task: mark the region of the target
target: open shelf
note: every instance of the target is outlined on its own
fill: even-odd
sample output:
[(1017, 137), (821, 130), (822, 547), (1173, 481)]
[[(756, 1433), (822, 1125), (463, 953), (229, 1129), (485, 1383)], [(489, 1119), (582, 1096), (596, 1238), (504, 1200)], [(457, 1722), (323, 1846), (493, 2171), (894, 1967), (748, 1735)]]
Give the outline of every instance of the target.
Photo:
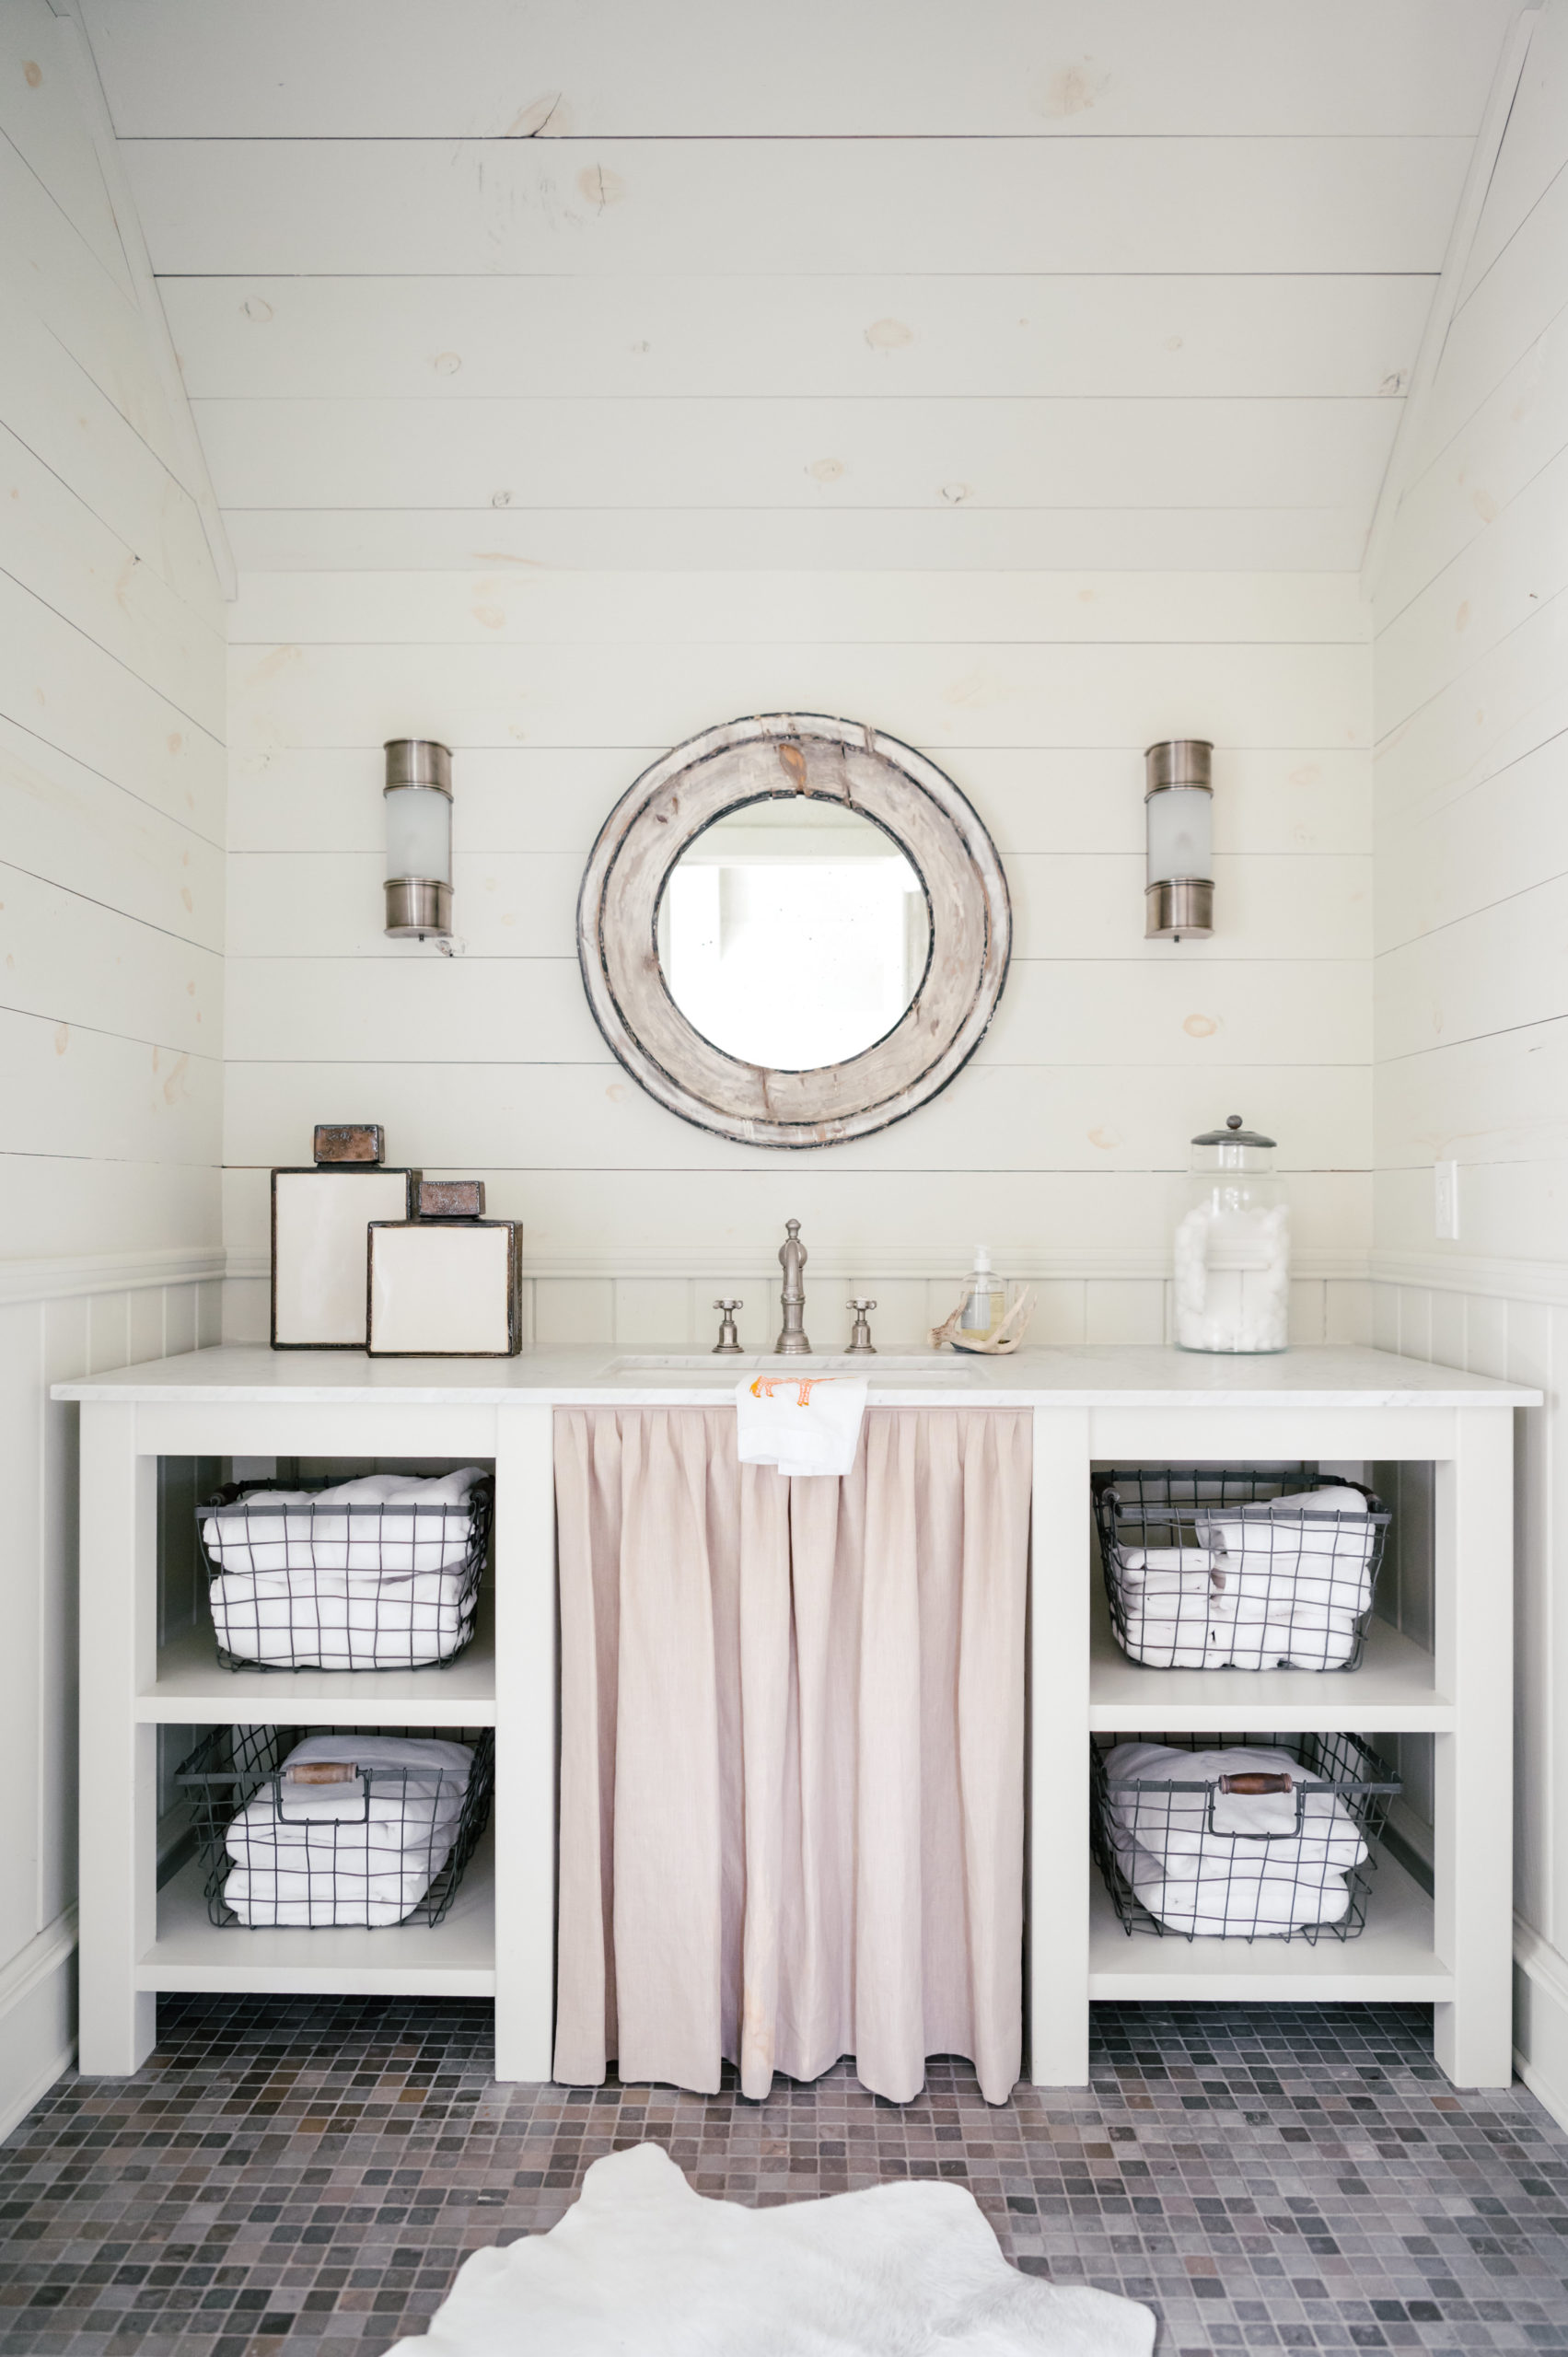
[(1091, 1612), (1090, 1729), (1098, 1732), (1149, 1733), (1271, 1731), (1448, 1732), (1456, 1725), (1455, 1704), (1435, 1689), (1434, 1657), (1382, 1620), (1371, 1620), (1362, 1666), (1353, 1672), (1160, 1669), (1132, 1663), (1116, 1643), (1097, 1568)]
[(1089, 1999), (1156, 2002), (1441, 2002), (1454, 1996), (1453, 1976), (1434, 1953), (1433, 1901), (1407, 1872), (1382, 1851), (1372, 1881), (1365, 1930), (1353, 1940), (1231, 1940), (1124, 1933), (1098, 1868), (1091, 1869)]
[(137, 1720), (180, 1724), (239, 1722), (450, 1725), (492, 1725), (495, 1718), (495, 1670), (493, 1591), (480, 1591), (474, 1636), (469, 1647), (448, 1666), (358, 1671), (226, 1669), (217, 1662), (211, 1623), (189, 1630), (159, 1652), (155, 1682), (135, 1699)]
[(469, 1864), (449, 1912), (440, 1925), (395, 1925), (381, 1929), (255, 1929), (214, 1926), (207, 1918), (202, 1864), (192, 1860), (158, 1894), (157, 1936), (136, 1968), (135, 1985), (142, 1990), (190, 1991), (259, 1991), (291, 1994), (342, 1993), (494, 1996), (495, 1989), (494, 1829), (489, 1828)]

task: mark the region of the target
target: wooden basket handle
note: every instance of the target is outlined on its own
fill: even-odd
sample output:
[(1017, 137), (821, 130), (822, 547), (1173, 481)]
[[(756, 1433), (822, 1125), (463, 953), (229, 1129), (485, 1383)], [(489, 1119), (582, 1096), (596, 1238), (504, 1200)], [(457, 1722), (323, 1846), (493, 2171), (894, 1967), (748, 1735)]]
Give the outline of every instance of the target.
[(1289, 1794), (1294, 1789), (1292, 1775), (1287, 1772), (1248, 1771), (1219, 1777), (1219, 1790), (1225, 1794), (1249, 1796), (1277, 1794)]

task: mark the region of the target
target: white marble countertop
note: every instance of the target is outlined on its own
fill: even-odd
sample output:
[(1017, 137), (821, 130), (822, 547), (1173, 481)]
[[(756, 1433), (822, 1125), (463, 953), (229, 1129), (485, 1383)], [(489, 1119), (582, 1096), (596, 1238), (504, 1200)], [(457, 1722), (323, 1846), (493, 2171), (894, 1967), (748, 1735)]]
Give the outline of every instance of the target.
[(889, 1346), (869, 1360), (821, 1355), (800, 1359), (623, 1351), (604, 1345), (534, 1349), (514, 1359), (371, 1359), (358, 1352), (273, 1352), (262, 1346), (219, 1346), (54, 1385), (52, 1398), (77, 1401), (361, 1403), (384, 1399), (407, 1403), (665, 1405), (709, 1404), (727, 1397), (738, 1379), (760, 1369), (783, 1375), (842, 1372), (866, 1375), (875, 1402), (912, 1406), (986, 1404), (1036, 1407), (1529, 1407), (1542, 1403), (1539, 1391), (1359, 1346), (1302, 1347), (1273, 1355), (1223, 1357), (1154, 1346), (1028, 1347), (1004, 1359)]

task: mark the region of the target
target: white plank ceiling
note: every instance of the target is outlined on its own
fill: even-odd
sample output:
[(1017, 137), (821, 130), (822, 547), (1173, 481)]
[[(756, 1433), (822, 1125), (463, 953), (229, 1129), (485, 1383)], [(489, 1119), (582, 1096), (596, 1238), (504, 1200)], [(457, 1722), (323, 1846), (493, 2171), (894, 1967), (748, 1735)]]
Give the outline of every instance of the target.
[(1512, 0), (806, 0), (784, 14), (706, 0), (82, 0), (226, 523), (242, 568), (575, 567), (1346, 569), (1358, 565)]

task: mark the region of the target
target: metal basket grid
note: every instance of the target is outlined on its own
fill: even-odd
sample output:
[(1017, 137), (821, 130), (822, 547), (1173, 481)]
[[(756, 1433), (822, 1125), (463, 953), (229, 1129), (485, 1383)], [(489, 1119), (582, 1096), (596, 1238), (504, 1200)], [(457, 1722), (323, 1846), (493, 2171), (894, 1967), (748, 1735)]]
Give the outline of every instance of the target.
[[(1361, 1664), (1391, 1515), (1372, 1490), (1335, 1476), (1321, 1480), (1315, 1466), (1120, 1468), (1095, 1476), (1094, 1506), (1107, 1601), (1116, 1640), (1130, 1658), (1154, 1668), (1354, 1670)], [(1355, 1491), (1366, 1503), (1363, 1513), (1281, 1512), (1278, 1502), (1322, 1486)], [(1178, 1563), (1151, 1569), (1144, 1559), (1156, 1552), (1179, 1554)]]
[[(208, 1575), (217, 1660), (230, 1670), (324, 1668), (358, 1670), (445, 1667), (470, 1643), (493, 1518), (494, 1483), (488, 1477), (468, 1491), (463, 1505), (335, 1502), (328, 1505), (270, 1503), (268, 1484), (229, 1483), (196, 1510), (197, 1540)], [(451, 1523), (467, 1523), (452, 1561)], [(219, 1526), (216, 1549), (208, 1541), (208, 1525)]]
[[(423, 1891), (395, 1921), (435, 1927), (446, 1917), (489, 1817), (494, 1786), (494, 1729), (236, 1726), (215, 1727), (180, 1762), (174, 1780), (186, 1795), (202, 1864), (209, 1921), (217, 1928), (279, 1928), (263, 1921), (246, 1922), (225, 1902), (224, 1889), (239, 1859), (228, 1850), (229, 1829), (255, 1799), (270, 1792), (273, 1822), (297, 1822), (299, 1796), (283, 1769), (295, 1746), (308, 1736), (437, 1737), (466, 1746), (473, 1755), (465, 1783), (451, 1770), (355, 1768), (344, 1790), (351, 1814), (312, 1823), (302, 1856), (308, 1928), (377, 1928), (373, 1884), (424, 1882)], [(253, 1872), (283, 1883), (276, 1847), (258, 1838), (254, 1852), (241, 1836), (242, 1857)], [(455, 1823), (441, 1800), (461, 1790)]]
[[(1099, 1734), (1091, 1738), (1091, 1850), (1125, 1933), (1192, 1940), (1202, 1937), (1344, 1942), (1358, 1936), (1364, 1928), (1376, 1863), (1376, 1847), (1402, 1780), (1359, 1736), (1348, 1735), (1181, 1734), (1158, 1736)], [(1323, 1830), (1306, 1834), (1294, 1879), (1336, 1900), (1342, 1885), (1349, 1897), (1344, 1911), (1335, 1919), (1283, 1925), (1260, 1920), (1273, 1843), (1290, 1837), (1215, 1831), (1216, 1798), (1223, 1787), (1207, 1781), (1109, 1778), (1106, 1760), (1120, 1745), (1140, 1740), (1193, 1751), (1264, 1748), (1290, 1753), (1304, 1771), (1287, 1798), (1294, 1800), (1298, 1837), (1315, 1823)], [(1192, 1883), (1203, 1887), (1202, 1916), (1224, 1924), (1219, 1932), (1183, 1928), (1161, 1919), (1136, 1893), (1114, 1836), (1128, 1840), (1126, 1822), (1116, 1812), (1134, 1794), (1135, 1831), (1159, 1844), (1162, 1829), (1199, 1834)], [(1307, 1817), (1307, 1801), (1313, 1794), (1331, 1796), (1342, 1817)], [(1336, 1864), (1351, 1828), (1367, 1853), (1352, 1864)], [(1250, 1777), (1234, 1788), (1250, 1794), (1259, 1782)]]

